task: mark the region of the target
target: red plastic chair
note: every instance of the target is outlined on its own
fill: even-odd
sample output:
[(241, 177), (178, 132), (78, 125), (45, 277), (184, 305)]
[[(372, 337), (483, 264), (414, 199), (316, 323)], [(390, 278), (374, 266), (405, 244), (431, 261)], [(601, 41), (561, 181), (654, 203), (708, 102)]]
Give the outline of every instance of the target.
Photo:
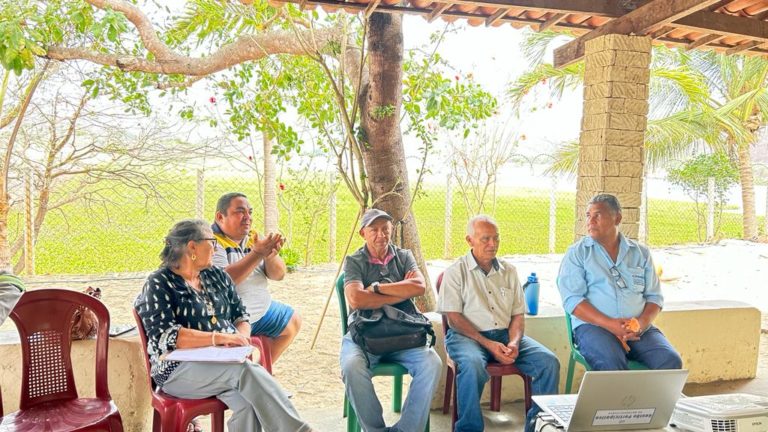
[(153, 432), (186, 432), (188, 424), (197, 416), (211, 414), (211, 422), (212, 432), (224, 432), (224, 412), (228, 407), (222, 402), (214, 397), (202, 399), (181, 399), (167, 394), (156, 388), (150, 374), (151, 368), (146, 350), (148, 346), (142, 320), (134, 309), (133, 314), (137, 324), (142, 345), (142, 349), (145, 359), (149, 383), (152, 393), (153, 421)]
[(269, 337), (262, 335), (258, 335), (256, 336), (251, 336), (251, 345), (258, 349), (260, 352), (259, 364), (263, 367), (272, 375), (272, 360)]
[[(490, 376), (491, 390), (490, 410), (499, 412), (501, 408), (501, 396), (502, 376), (517, 375), (523, 379), (524, 385), (524, 398), (525, 414), (532, 407), (532, 399), (531, 378), (525, 374), (513, 365), (503, 365), (491, 359), (485, 368)], [(449, 356), (446, 349), (446, 358), (447, 372), (446, 376), (443, 409), (443, 414), (447, 414), (451, 404), (451, 398), (453, 402), (451, 430), (454, 430), (458, 416), (457, 397), (457, 391), (453, 390), (456, 385), (456, 366), (453, 360)], [(449, 328), (448, 321), (445, 315), (442, 315), (443, 334), (446, 335)], [(437, 278), (436, 289), (438, 293), (442, 284), (443, 272)]]
[[(3, 417), (0, 423), (0, 430), (27, 431), (123, 431), (121, 416), (109, 393), (108, 386), (108, 333), (110, 322), (108, 310), (99, 300), (79, 292), (62, 289), (39, 289), (25, 293), (10, 314), (19, 332), (22, 350), (23, 368), (20, 409)], [(82, 305), (93, 311), (98, 320), (95, 367), (95, 398), (79, 398), (73, 376), (71, 356), (71, 331), (74, 314)]]

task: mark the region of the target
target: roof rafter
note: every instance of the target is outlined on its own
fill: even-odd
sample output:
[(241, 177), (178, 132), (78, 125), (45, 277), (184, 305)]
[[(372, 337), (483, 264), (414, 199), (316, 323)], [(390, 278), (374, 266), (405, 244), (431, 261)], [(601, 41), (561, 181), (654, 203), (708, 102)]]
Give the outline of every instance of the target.
[(557, 24), (569, 14), (561, 13), (557, 13), (540, 25), (538, 30), (541, 32), (541, 31), (545, 31)]
[(490, 26), (499, 20), (507, 13), (509, 9), (507, 8), (499, 8), (498, 10), (491, 15), (486, 19), (485, 24), (486, 26)]
[(451, 7), (451, 3), (443, 3), (435, 7), (433, 11), (428, 15), (428, 22), (432, 22), (436, 19), (444, 12)]
[(584, 43), (593, 38), (609, 34), (644, 34), (653, 28), (664, 26), (688, 15), (718, 2), (719, 0), (654, 0), (646, 3), (634, 10), (601, 26), (590, 32), (556, 49), (554, 53), (554, 66), (560, 67), (570, 64), (580, 59), (584, 54)]
[(449, 0), (449, 3), (456, 4), (469, 4), (477, 6), (494, 7), (532, 9), (545, 12), (588, 15), (595, 16), (616, 17), (626, 14), (630, 9), (624, 6), (628, 2), (620, 0), (481, 0), (477, 1), (473, 0)]
[(725, 37), (725, 35), (715, 34), (712, 34), (701, 37), (685, 46), (685, 50), (692, 50), (698, 47), (713, 43)]
[(730, 55), (742, 52), (753, 48), (758, 47), (766, 43), (765, 41), (748, 41), (748, 42), (740, 44), (726, 50), (725, 53), (726, 55)]
[(749, 19), (724, 14), (701, 11), (680, 19), (675, 22), (677, 26), (697, 31), (709, 33), (715, 33), (728, 36), (746, 37), (750, 39), (768, 41), (768, 22)]

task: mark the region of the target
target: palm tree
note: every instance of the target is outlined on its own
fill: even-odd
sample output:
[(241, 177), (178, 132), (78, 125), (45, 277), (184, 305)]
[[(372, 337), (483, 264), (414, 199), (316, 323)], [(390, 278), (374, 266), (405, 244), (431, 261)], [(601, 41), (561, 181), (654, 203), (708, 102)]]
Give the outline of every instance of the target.
[[(645, 135), (646, 167), (652, 169), (665, 166), (669, 161), (681, 159), (703, 144), (714, 149), (729, 148), (737, 149), (743, 147), (740, 143), (754, 139), (754, 135), (736, 115), (737, 102), (721, 103), (712, 91), (712, 79), (700, 69), (698, 58), (723, 57), (713, 54), (687, 53), (660, 47), (654, 47), (650, 81), (648, 121)], [(544, 52), (558, 34), (544, 32), (533, 34), (523, 42), (523, 50), (534, 66), (509, 86), (508, 94), (515, 108), (519, 110), (521, 104), (535, 87), (543, 83), (549, 85), (551, 97), (560, 99), (565, 90), (576, 90), (583, 82), (584, 65), (582, 61), (559, 69), (542, 62)], [(578, 141), (572, 141), (564, 144), (556, 153), (550, 172), (572, 174), (576, 172), (578, 157)], [(742, 179), (744, 207), (745, 238), (755, 238), (747, 228), (749, 218), (747, 205), (751, 201), (751, 218), (756, 226), (754, 207), (754, 194), (751, 175), (746, 182)], [(745, 183), (752, 200), (744, 197)]]
[(701, 73), (708, 83), (712, 96), (709, 100), (712, 108), (727, 112), (740, 126), (743, 132), (735, 135), (725, 130), (725, 147), (729, 153), (736, 156), (738, 161), (742, 198), (744, 239), (756, 240), (758, 236), (758, 229), (754, 191), (754, 177), (749, 148), (757, 142), (757, 132), (768, 120), (768, 61), (761, 57), (729, 56), (707, 52), (698, 52), (690, 56), (681, 56), (681, 60)]

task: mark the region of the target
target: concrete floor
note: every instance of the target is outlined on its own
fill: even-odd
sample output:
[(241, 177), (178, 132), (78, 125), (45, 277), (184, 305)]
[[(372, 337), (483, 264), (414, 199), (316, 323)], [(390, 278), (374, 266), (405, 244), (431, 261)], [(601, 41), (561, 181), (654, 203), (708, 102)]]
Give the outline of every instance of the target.
[[(758, 378), (747, 380), (727, 381), (702, 384), (689, 384), (685, 386), (684, 393), (688, 396), (731, 393), (747, 393), (768, 395), (768, 371), (763, 371)], [(489, 410), (487, 405), (483, 407), (486, 427), (486, 432), (496, 432), (523, 431), (523, 402), (503, 403), (501, 412), (497, 413)], [(323, 432), (346, 432), (346, 422), (341, 416), (342, 406), (331, 409), (304, 410), (301, 414), (303, 418), (308, 419), (316, 430)], [(431, 426), (430, 431), (435, 432), (450, 431), (451, 421), (450, 413), (445, 415), (439, 410), (432, 410), (430, 418)], [(384, 414), (388, 425), (397, 420), (397, 414), (389, 412)]]

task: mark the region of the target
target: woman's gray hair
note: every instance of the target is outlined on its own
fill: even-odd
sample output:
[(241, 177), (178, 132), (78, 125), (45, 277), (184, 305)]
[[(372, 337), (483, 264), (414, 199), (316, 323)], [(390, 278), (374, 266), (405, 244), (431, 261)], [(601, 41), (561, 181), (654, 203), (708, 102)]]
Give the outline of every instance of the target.
[(181, 259), (187, 250), (187, 245), (189, 241), (201, 241), (204, 237), (204, 233), (211, 229), (207, 222), (199, 219), (187, 219), (178, 222), (172, 227), (165, 238), (165, 245), (160, 254), (161, 264), (162, 267), (177, 268)]
[(609, 206), (611, 210), (615, 213), (621, 213), (621, 208), (620, 204), (618, 200), (614, 195), (604, 193), (593, 196), (587, 204), (587, 206), (594, 204), (600, 203), (604, 203)]
[(470, 219), (467, 225), (467, 235), (471, 237), (474, 235), (474, 227), (475, 223), (480, 222), (485, 222), (490, 224), (494, 226), (498, 230), (498, 225), (494, 219), (489, 216), (484, 214), (480, 214), (475, 216)]

